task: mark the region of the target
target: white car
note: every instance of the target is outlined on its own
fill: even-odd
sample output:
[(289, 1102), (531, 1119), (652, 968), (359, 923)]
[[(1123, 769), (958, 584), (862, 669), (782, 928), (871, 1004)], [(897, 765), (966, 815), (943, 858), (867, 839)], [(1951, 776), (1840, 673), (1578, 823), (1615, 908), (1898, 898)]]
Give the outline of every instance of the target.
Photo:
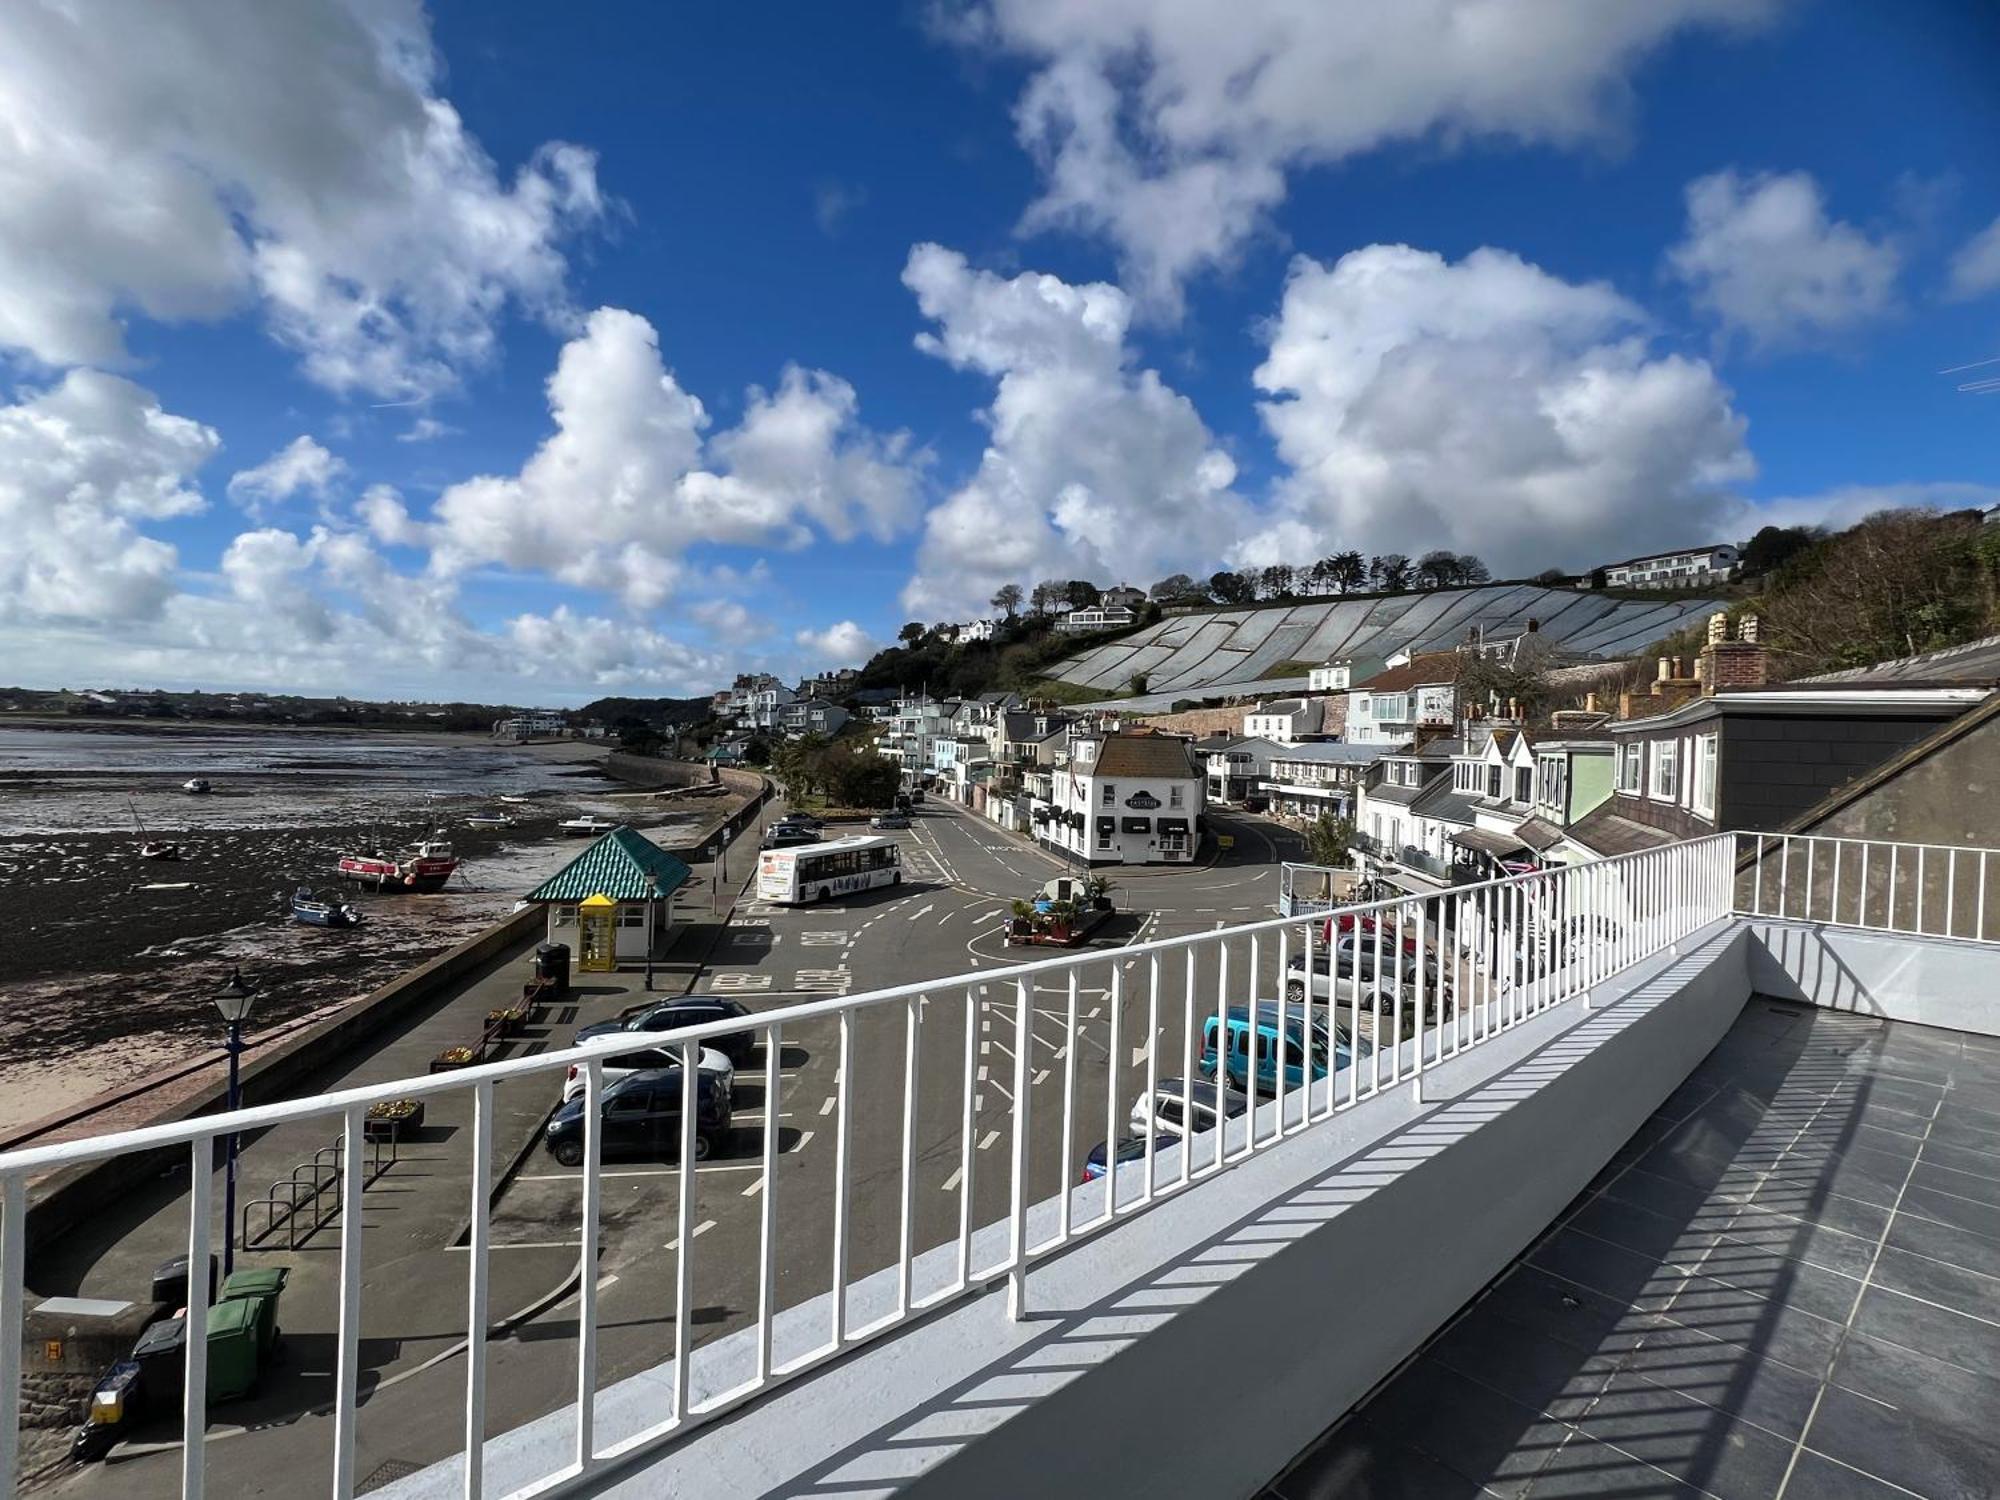
[[(681, 1054), (680, 1046), (641, 1048), (607, 1059), (601, 1066), (602, 1081), (606, 1085), (633, 1072), (679, 1066)], [(715, 1078), (725, 1101), (733, 1096), (734, 1069), (729, 1059), (719, 1051), (704, 1047), (700, 1052), (697, 1065), (698, 1073)], [(561, 1097), (566, 1102), (582, 1094), (587, 1084), (583, 1067), (573, 1064), (566, 1071)]]
[[(1212, 1079), (1196, 1078), (1190, 1091), (1179, 1077), (1160, 1081), (1151, 1093), (1142, 1093), (1135, 1101), (1130, 1116), (1130, 1126), (1133, 1133), (1143, 1138), (1150, 1129), (1172, 1136), (1184, 1136), (1210, 1130), (1216, 1125), (1216, 1082)], [(1225, 1085), (1223, 1092), (1223, 1109), (1227, 1117), (1233, 1118), (1247, 1111), (1249, 1100), (1243, 1092)], [(1184, 1105), (1191, 1091), (1192, 1101), (1191, 1118), (1184, 1119)]]

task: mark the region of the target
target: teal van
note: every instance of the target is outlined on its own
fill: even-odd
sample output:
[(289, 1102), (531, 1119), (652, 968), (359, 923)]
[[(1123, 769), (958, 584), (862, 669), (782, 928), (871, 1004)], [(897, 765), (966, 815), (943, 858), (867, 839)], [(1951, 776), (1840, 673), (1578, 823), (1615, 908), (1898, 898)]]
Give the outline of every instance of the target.
[[(1331, 1040), (1322, 1012), (1313, 1016), (1309, 1034), (1301, 1006), (1280, 1007), (1277, 1001), (1260, 1001), (1253, 1006), (1231, 1005), (1222, 1019), (1226, 1032), (1221, 1050), (1223, 1068), (1232, 1087), (1248, 1091), (1254, 1037), (1256, 1082), (1261, 1092), (1273, 1095), (1280, 1087), (1280, 1058), (1282, 1054), (1282, 1088), (1289, 1090), (1328, 1076), (1329, 1068), (1345, 1068), (1354, 1060), (1349, 1030), (1343, 1025)], [(1218, 1068), (1218, 1018), (1211, 1013), (1204, 1022), (1200, 1072), (1212, 1079)], [(1364, 1039), (1361, 1050), (1365, 1057), (1372, 1049)]]

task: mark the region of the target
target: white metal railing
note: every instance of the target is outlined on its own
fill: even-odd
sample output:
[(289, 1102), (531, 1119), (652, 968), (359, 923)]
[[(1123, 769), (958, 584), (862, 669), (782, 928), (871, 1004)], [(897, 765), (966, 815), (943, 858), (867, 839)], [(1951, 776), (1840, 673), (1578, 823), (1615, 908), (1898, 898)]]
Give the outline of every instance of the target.
[(2000, 849), (1816, 835), (1742, 834), (1739, 858), (1737, 910), (1747, 916), (1787, 919), (1906, 936), (1934, 936), (1978, 942), (2000, 942), (2000, 914), (1991, 909), (2000, 899)]
[[(1420, 1095), (1425, 1071), (1559, 1004), (1587, 999), (1593, 986), (1732, 912), (1737, 879), (1736, 836), (1720, 835), (1620, 857), (1292, 918), (1061, 956), (758, 1013), (747, 1026), (763, 1040), (764, 1116), (755, 1207), (755, 1367), (748, 1381), (698, 1402), (691, 1399), (695, 1171), (678, 1174), (670, 1398), (658, 1424), (613, 1446), (620, 1459), (649, 1448), (924, 1311), (1005, 1279), (1011, 1315), (1021, 1316), (1034, 1261), (1405, 1082)], [(602, 1036), (559, 1052), (0, 1154), (0, 1494), (17, 1480), (26, 1186), (38, 1174), (139, 1151), (185, 1150), (190, 1267), (208, 1263), (216, 1143), (228, 1135), (305, 1119), (338, 1118), (342, 1134), (343, 1204), (361, 1203), (365, 1112), (378, 1101), (471, 1092), (472, 1148), (464, 1394), (465, 1494), (482, 1494), (495, 1083), (536, 1073), (555, 1083), (575, 1064), (585, 1076), (575, 1383), (577, 1402), (572, 1461), (515, 1494), (556, 1492), (610, 1459), (595, 1434), (603, 1064), (631, 1041)], [(833, 1188), (828, 1336), (817, 1348), (779, 1363), (772, 1350), (780, 1253), (819, 1232), (817, 1204), (789, 1231), (777, 1173), (785, 1040), (834, 1031)], [(1192, 1135), (1163, 1172), (1157, 1155), (1173, 1138), (1147, 1133), (1141, 1163), (1107, 1171), (1100, 1194), (1070, 1187), (1100, 1118), (1110, 1167), (1136, 1090), (1159, 1088), (1163, 1058), (1178, 1058), (1183, 1120), (1209, 1088), (1224, 1119), (1232, 1013), (1271, 1025), (1270, 1045), (1246, 1049), (1235, 1083), (1250, 1095), (1246, 1126)], [(873, 1043), (901, 1034), (899, 1191), (852, 1202), (857, 1035), (875, 1019)], [(359, 1213), (340, 1215), (332, 1493), (354, 1492), (363, 1236)], [(986, 1083), (981, 1018), (1012, 1041), (1005, 1214), (981, 1220), (974, 1182), (995, 1197), (973, 1137)], [(914, 1182), (957, 1134), (955, 1271), (941, 1284), (919, 1292), (911, 1266), (932, 1244), (919, 1243)], [(894, 1309), (862, 1328), (847, 1326), (856, 1215), (892, 1213), (897, 1219)], [(181, 1492), (202, 1494), (206, 1339), (187, 1339)], [(645, 1039), (682, 1050), (679, 1161), (694, 1161), (698, 1110), (696, 1057), (703, 1041), (747, 1029), (740, 1019)], [(938, 1071), (958, 1096), (944, 1140), (921, 1138), (919, 1084)], [(1084, 1035), (1105, 1046), (1102, 1112), (1078, 1088), (1099, 1086), (1079, 1056)], [(1059, 1149), (1060, 1195), (1034, 1185), (1036, 1146)], [(1030, 1243), (1030, 1209), (1058, 1195), (1055, 1233)], [(208, 1281), (190, 1274), (188, 1327), (203, 1327)], [(1106, 999), (1101, 1025), (1078, 1011), (1094, 977)], [(1003, 1252), (982, 1264), (974, 1252), (1000, 1224)], [(1211, 1080), (1199, 1065), (1212, 1025), (1218, 1064)], [(1312, 1065), (1313, 1038), (1324, 1038), (1325, 1068)], [(1339, 946), (1314, 984), (1330, 936)]]

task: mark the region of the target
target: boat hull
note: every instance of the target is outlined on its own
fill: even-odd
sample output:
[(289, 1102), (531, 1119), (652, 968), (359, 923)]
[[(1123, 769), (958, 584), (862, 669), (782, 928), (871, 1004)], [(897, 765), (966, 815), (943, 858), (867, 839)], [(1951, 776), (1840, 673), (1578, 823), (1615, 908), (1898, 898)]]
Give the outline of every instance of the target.
[(387, 893), (431, 893), (442, 889), (459, 866), (457, 859), (419, 859), (399, 863), (387, 860), (351, 856), (340, 859), (337, 868), (340, 876), (362, 888)]

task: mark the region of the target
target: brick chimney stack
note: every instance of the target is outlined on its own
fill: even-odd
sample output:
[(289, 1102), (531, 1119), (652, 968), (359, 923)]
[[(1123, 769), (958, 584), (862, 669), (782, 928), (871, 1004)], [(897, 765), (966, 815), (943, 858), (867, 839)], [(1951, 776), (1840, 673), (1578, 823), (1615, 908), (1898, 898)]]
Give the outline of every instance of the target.
[(1719, 612), (1710, 619), (1708, 644), (1703, 653), (1703, 691), (1710, 696), (1720, 692), (1758, 688), (1769, 681), (1769, 652), (1760, 639), (1760, 623), (1755, 615), (1745, 615), (1736, 640), (1729, 639), (1727, 617)]

